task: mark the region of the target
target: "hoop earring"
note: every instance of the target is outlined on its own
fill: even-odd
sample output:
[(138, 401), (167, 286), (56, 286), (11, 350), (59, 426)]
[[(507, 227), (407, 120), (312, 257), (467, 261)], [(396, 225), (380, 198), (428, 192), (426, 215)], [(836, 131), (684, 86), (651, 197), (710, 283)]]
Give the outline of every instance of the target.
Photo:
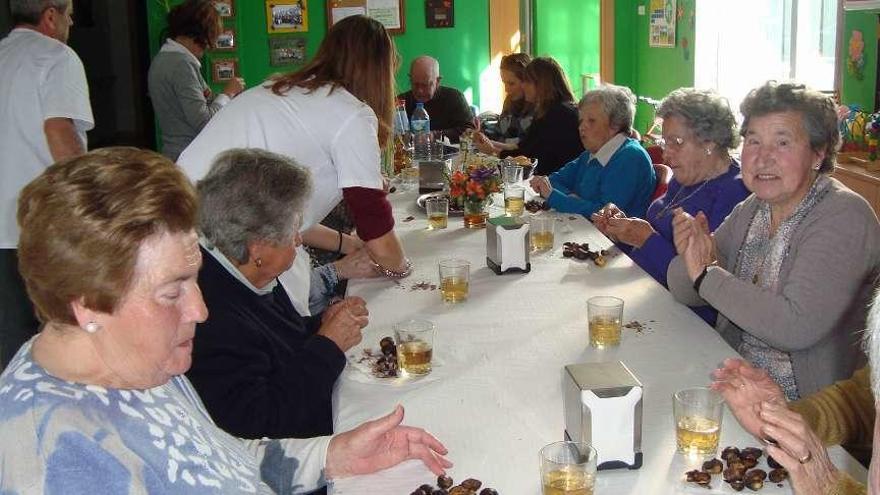
[(84, 330), (89, 333), (93, 334), (99, 330), (101, 328), (99, 324), (93, 321), (90, 321), (85, 325)]

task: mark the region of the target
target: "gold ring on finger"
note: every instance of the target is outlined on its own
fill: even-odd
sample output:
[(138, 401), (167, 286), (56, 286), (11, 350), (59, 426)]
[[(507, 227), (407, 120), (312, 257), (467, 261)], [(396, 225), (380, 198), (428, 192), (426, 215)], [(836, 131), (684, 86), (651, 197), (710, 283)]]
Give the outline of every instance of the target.
[(804, 464), (808, 462), (812, 459), (812, 455), (810, 451), (808, 451), (805, 455), (799, 458), (798, 460), (800, 464)]

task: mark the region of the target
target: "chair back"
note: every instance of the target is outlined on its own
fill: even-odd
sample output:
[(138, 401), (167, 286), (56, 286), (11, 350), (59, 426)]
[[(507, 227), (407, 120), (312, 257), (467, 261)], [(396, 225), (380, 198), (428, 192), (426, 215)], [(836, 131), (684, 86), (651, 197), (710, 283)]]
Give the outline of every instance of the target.
[(651, 202), (665, 194), (668, 189), (673, 173), (672, 169), (664, 164), (660, 163), (653, 163), (656, 179), (656, 186), (651, 198)]

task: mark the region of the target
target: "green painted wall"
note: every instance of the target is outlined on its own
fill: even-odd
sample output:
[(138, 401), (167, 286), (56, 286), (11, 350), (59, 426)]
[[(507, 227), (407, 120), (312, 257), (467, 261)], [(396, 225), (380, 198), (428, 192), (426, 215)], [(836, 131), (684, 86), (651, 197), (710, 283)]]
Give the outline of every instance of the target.
[(600, 50), (600, 9), (599, 0), (535, 0), (533, 17), (534, 21), (534, 55), (539, 56), (551, 56), (557, 60), (565, 71), (570, 81), (576, 98), (582, 94), (582, 74), (599, 74)]
[[(873, 111), (875, 106), (875, 86), (877, 73), (878, 57), (877, 48), (878, 12), (846, 11), (844, 21), (844, 36), (840, 55), (840, 63), (842, 75), (841, 101), (848, 105), (855, 104), (868, 111)], [(862, 76), (860, 80), (848, 66), (850, 40), (854, 29), (862, 32), (864, 43), (864, 65), (862, 69)]]
[[(615, 83), (630, 87), (637, 95), (660, 99), (676, 88), (694, 86), (694, 35), (695, 29), (694, 0), (678, 0), (678, 8), (680, 15), (677, 20), (676, 33), (676, 46), (672, 48), (652, 48), (648, 46), (649, 25), (648, 0), (615, 0)], [(641, 133), (645, 131), (653, 117), (653, 111), (650, 106), (640, 103), (637, 108), (636, 127)], [(645, 6), (646, 15), (638, 15), (639, 5)]]
[[(406, 0), (405, 8), (406, 34), (393, 36), (403, 61), (398, 74), (398, 86), (401, 91), (408, 89), (408, 64), (414, 57), (427, 52), (440, 60), (444, 84), (458, 88), (470, 96), (473, 104), (479, 104), (479, 84), (481, 72), (489, 65), (489, 27), (488, 0), (460, 0), (455, 3), (455, 28), (429, 29), (425, 27), (425, 0)], [(266, 30), (265, 2), (261, 0), (237, 0), (235, 17), (226, 21), (226, 25), (235, 27), (238, 34), (238, 49), (234, 52), (208, 52), (204, 65), (206, 80), (210, 81), (210, 59), (236, 56), (239, 60), (241, 74), (250, 88), (274, 73), (292, 70), (297, 67), (270, 67), (269, 62), (269, 36)], [(306, 38), (308, 56), (313, 56), (326, 32), (326, 2), (322, 0), (309, 0), (309, 31), (300, 35)], [(151, 54), (156, 54), (162, 43), (161, 34), (166, 25), (166, 0), (153, 0), (148, 3), (148, 24)], [(167, 0), (168, 5), (176, 5), (183, 0)]]

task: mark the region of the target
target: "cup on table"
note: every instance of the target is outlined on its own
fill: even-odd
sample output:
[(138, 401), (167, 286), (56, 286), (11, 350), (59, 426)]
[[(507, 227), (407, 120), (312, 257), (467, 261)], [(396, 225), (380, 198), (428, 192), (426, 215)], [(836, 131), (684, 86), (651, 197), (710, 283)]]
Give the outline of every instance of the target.
[(723, 411), (723, 399), (719, 394), (707, 387), (695, 387), (677, 391), (673, 396), (673, 404), (678, 452), (688, 455), (694, 455), (706, 458), (714, 457), (718, 449)]
[(445, 139), (445, 132), (442, 130), (433, 130), (431, 132), (432, 138), (431, 142), (430, 151), (431, 159), (437, 160), (438, 159), (443, 159), (445, 155), (445, 147), (444, 143)]
[(406, 375), (425, 375), (431, 372), (432, 366), (434, 331), (435, 327), (432, 321), (415, 319), (399, 322), (393, 326), (397, 352), (398, 368)]
[(425, 203), (428, 220), (428, 230), (446, 229), (448, 224), (448, 211), (449, 201), (447, 197), (438, 196), (434, 196), (426, 199)]
[(411, 190), (418, 187), (419, 179), (419, 170), (414, 161), (411, 166), (402, 169), (399, 176), (401, 189), (404, 190)]
[(469, 289), (469, 276), (470, 262), (459, 259), (444, 259), (439, 262), (440, 293), (443, 301), (447, 303), (456, 303), (466, 301), (468, 297)]
[(524, 213), (525, 195), (525, 188), (520, 185), (509, 184), (504, 187), (504, 197), (505, 211), (508, 216), (520, 216)]
[(600, 349), (619, 345), (620, 341), (624, 302), (622, 299), (612, 296), (596, 296), (588, 299), (589, 342), (592, 347)]
[(518, 184), (522, 182), (523, 178), (523, 167), (508, 161), (502, 166), (502, 173), (503, 183), (506, 185)]
[(560, 441), (548, 445), (542, 448), (539, 453), (543, 495), (593, 495), (597, 465), (597, 451), (588, 444), (583, 442)]
[(552, 250), (554, 246), (554, 235), (556, 220), (554, 215), (545, 213), (532, 216), (529, 220), (529, 230), (531, 250), (537, 252)]

